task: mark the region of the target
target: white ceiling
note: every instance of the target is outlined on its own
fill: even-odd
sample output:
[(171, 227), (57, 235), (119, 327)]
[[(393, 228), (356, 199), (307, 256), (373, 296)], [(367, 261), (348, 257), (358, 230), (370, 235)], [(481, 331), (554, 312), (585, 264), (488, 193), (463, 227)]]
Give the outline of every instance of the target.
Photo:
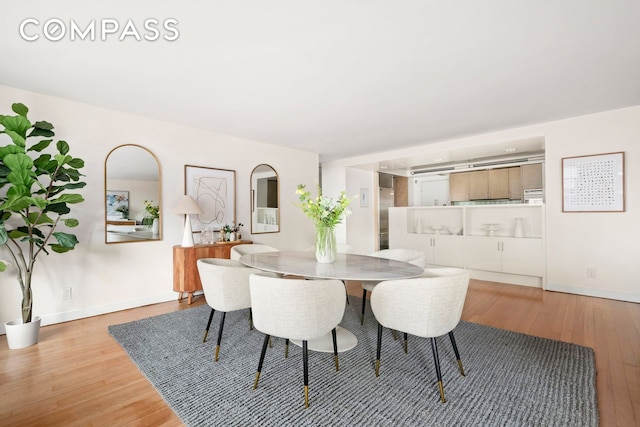
[[(320, 153), (321, 162), (388, 150), (640, 104), (640, 0), (451, 0), (336, 0), (130, 1), (88, 2), (81, 0), (25, 0), (3, 9), (0, 20), (0, 84), (25, 89), (222, 133)], [(101, 42), (99, 30), (95, 40), (69, 40), (71, 20), (84, 29), (93, 18), (99, 24), (104, 18), (116, 19), (122, 28), (130, 18), (141, 35), (145, 35), (144, 22), (147, 18), (177, 19), (178, 40), (137, 41), (131, 36), (119, 42), (120, 31)], [(44, 23), (51, 18), (60, 18), (67, 28), (67, 35), (59, 42), (48, 41), (42, 34)], [(18, 29), (25, 18), (36, 18), (41, 24), (27, 26), (27, 33), (41, 36), (31, 43), (21, 39)]]

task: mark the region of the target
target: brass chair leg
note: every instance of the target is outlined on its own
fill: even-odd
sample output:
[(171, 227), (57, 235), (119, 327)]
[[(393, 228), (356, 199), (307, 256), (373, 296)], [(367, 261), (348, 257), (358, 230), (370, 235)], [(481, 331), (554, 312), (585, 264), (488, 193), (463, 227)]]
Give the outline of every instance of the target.
[(226, 316), (226, 312), (222, 312), (222, 316), (219, 327), (217, 342), (215, 353), (214, 361), (218, 362), (218, 359), (223, 329)]
[(249, 309), (249, 329), (250, 331), (253, 330), (253, 324), (252, 315), (252, 311), (250, 307)]
[(289, 341), (288, 337), (285, 341), (285, 358), (288, 358), (289, 346)]
[(308, 408), (309, 404), (308, 391), (308, 344), (307, 340), (303, 340), (303, 372), (304, 386), (305, 408)]
[(440, 394), (441, 403), (446, 403), (446, 399), (445, 398), (443, 385), (442, 381), (438, 381), (439, 392)]
[(253, 389), (256, 389), (258, 385), (259, 380), (267, 348), (270, 337), (269, 335), (265, 335), (262, 348), (257, 371), (254, 383), (254, 385)]
[(462, 376), (465, 376), (465, 374), (463, 366), (456, 342), (454, 336), (453, 331), (450, 331), (448, 335), (451, 341), (454, 351), (458, 364), (459, 370)]
[(445, 398), (443, 385), (441, 372), (438, 353), (436, 340), (435, 337), (430, 338), (432, 350), (436, 371), (441, 402), (446, 404), (446, 400)]

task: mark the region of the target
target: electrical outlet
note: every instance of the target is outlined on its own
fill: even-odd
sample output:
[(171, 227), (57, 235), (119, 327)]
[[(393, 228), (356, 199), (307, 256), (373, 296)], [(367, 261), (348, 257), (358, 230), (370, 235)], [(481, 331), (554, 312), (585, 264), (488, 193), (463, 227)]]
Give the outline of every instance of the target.
[(68, 287), (63, 289), (63, 301), (70, 301), (72, 298), (72, 288), (70, 287)]
[(594, 268), (587, 268), (586, 271), (586, 277), (591, 279), (595, 279), (596, 277), (596, 269)]

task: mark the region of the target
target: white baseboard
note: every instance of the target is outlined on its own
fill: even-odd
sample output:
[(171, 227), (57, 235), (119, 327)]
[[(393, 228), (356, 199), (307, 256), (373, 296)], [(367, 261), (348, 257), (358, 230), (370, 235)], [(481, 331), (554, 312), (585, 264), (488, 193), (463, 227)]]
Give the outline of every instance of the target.
[(586, 296), (603, 298), (623, 301), (628, 302), (640, 303), (640, 294), (634, 294), (615, 292), (599, 289), (570, 286), (547, 283), (546, 290), (567, 293)]
[[(41, 316), (41, 326), (43, 326), (60, 323), (120, 311), (143, 306), (175, 300), (177, 301), (177, 295), (174, 291), (162, 294), (154, 295), (132, 300), (123, 301), (102, 306), (92, 307)], [(0, 335), (5, 334), (4, 324), (0, 324)]]
[(478, 280), (489, 281), (533, 287), (543, 288), (542, 277), (518, 275), (495, 272), (489, 272), (485, 271), (468, 269), (471, 278)]

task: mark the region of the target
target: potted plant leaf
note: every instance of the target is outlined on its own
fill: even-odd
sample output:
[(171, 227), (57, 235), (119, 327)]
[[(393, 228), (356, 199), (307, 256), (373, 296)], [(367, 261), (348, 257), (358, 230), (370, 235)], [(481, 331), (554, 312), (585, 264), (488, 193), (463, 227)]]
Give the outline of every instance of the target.
[[(52, 123), (44, 121), (30, 122), (27, 117), (28, 109), (24, 104), (16, 103), (11, 106), (15, 115), (0, 115), (0, 145), (0, 160), (0, 247), (6, 260), (0, 260), (0, 272), (15, 270), (22, 293), (21, 319), (4, 323), (10, 349), (24, 347), (37, 343), (40, 318), (33, 315), (32, 277), (36, 260), (41, 254), (64, 253), (74, 249), (78, 241), (75, 235), (57, 229), (62, 226), (73, 228), (79, 224), (77, 219), (66, 217), (70, 212), (70, 205), (82, 202), (84, 198), (73, 191), (84, 187), (86, 183), (81, 181), (82, 175), (79, 170), (84, 166), (84, 160), (69, 155), (69, 145), (61, 139), (55, 143), (55, 153), (51, 155), (54, 132)], [(14, 335), (25, 329), (35, 329), (30, 337), (24, 339)]]
[(154, 205), (153, 200), (149, 201), (145, 200), (144, 202), (145, 208), (145, 215), (142, 220), (142, 224), (147, 226), (149, 230), (151, 230), (153, 235), (157, 235), (159, 231), (159, 205)]

